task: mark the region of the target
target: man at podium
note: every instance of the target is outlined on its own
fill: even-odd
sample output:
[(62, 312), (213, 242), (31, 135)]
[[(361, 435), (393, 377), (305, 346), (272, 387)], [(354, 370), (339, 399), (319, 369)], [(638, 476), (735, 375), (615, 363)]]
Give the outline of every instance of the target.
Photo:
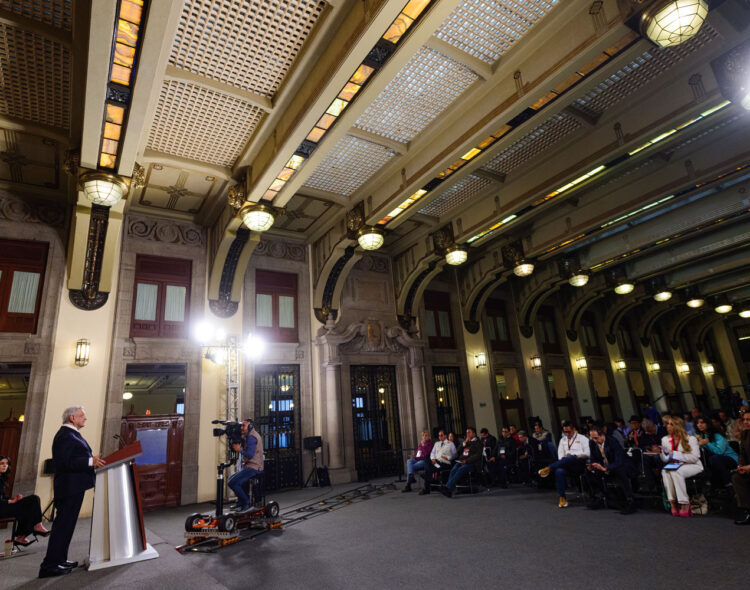
[(80, 433), (87, 420), (83, 406), (72, 406), (63, 412), (63, 425), (54, 437), (52, 448), (52, 456), (55, 468), (53, 491), (56, 514), (54, 521), (46, 555), (40, 567), (39, 577), (43, 578), (64, 575), (71, 572), (79, 563), (67, 561), (67, 554), (86, 490), (95, 487), (95, 469), (106, 464), (99, 455), (93, 457), (91, 449)]

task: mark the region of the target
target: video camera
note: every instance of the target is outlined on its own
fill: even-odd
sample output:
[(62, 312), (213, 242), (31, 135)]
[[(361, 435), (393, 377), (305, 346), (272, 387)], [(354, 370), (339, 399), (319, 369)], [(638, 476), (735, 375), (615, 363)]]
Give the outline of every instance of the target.
[(242, 444), (242, 423), (234, 421), (212, 420), (212, 424), (220, 424), (224, 426), (224, 428), (213, 428), (213, 437), (220, 437), (226, 434), (229, 445), (238, 444)]

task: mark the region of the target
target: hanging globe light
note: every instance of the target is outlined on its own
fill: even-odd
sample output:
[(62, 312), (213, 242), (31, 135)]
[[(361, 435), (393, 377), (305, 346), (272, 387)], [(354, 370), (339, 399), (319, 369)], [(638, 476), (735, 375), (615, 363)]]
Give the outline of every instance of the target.
[(523, 277), (528, 276), (533, 273), (534, 268), (534, 264), (523, 259), (517, 263), (513, 269), (513, 271), (516, 276)]
[(250, 204), (244, 206), (239, 212), (244, 224), (252, 231), (261, 232), (267, 231), (273, 225), (274, 221), (273, 209), (267, 205), (259, 204)]
[(682, 44), (697, 34), (707, 16), (709, 6), (705, 0), (664, 0), (655, 4), (644, 12), (641, 19), (641, 30), (648, 38), (660, 47), (667, 47)]
[(448, 264), (456, 266), (462, 264), (466, 261), (468, 257), (468, 253), (466, 249), (458, 245), (453, 245), (446, 250), (445, 260)]
[(693, 298), (689, 300), (688, 300), (686, 304), (688, 307), (693, 308), (698, 308), (704, 305), (705, 301), (704, 299), (700, 298)]
[(583, 271), (579, 271), (573, 275), (569, 279), (569, 285), (576, 287), (583, 287), (588, 283), (589, 279), (589, 274)]
[(653, 297), (656, 301), (660, 302), (664, 302), (669, 300), (672, 296), (671, 292), (667, 290), (662, 290), (656, 293), (655, 293)]
[(81, 184), (84, 195), (91, 203), (108, 207), (111, 207), (117, 204), (127, 192), (127, 184), (119, 177), (112, 174), (101, 172), (88, 172), (81, 176)]
[(359, 230), (357, 240), (360, 246), (365, 250), (377, 250), (384, 244), (384, 232), (381, 228), (377, 227), (364, 226)]
[(620, 282), (615, 286), (614, 290), (616, 294), (621, 295), (627, 294), (631, 293), (634, 289), (634, 284), (629, 282)]

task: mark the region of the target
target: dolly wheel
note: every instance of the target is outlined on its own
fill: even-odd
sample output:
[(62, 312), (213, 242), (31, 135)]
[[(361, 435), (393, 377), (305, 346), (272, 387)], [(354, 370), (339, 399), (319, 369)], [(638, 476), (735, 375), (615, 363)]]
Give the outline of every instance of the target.
[(265, 510), (265, 514), (266, 516), (274, 518), (278, 516), (280, 509), (278, 503), (273, 500), (266, 505)]
[(234, 530), (236, 522), (234, 516), (230, 515), (221, 515), (218, 520), (218, 530), (222, 532), (231, 532)]
[(204, 517), (199, 513), (194, 513), (187, 517), (185, 523), (185, 528), (186, 532), (192, 532), (194, 529), (194, 525), (198, 523)]

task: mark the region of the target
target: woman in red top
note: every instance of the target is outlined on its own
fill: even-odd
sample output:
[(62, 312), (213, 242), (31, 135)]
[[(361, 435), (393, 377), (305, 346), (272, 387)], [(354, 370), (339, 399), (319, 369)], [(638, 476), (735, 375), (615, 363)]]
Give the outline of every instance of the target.
[(406, 492), (411, 492), (411, 485), (416, 483), (414, 473), (420, 470), (424, 470), (426, 465), (426, 461), (429, 461), (433, 445), (429, 431), (426, 430), (422, 432), (422, 440), (412, 458), (407, 460), (407, 482), (405, 488), (401, 491)]

